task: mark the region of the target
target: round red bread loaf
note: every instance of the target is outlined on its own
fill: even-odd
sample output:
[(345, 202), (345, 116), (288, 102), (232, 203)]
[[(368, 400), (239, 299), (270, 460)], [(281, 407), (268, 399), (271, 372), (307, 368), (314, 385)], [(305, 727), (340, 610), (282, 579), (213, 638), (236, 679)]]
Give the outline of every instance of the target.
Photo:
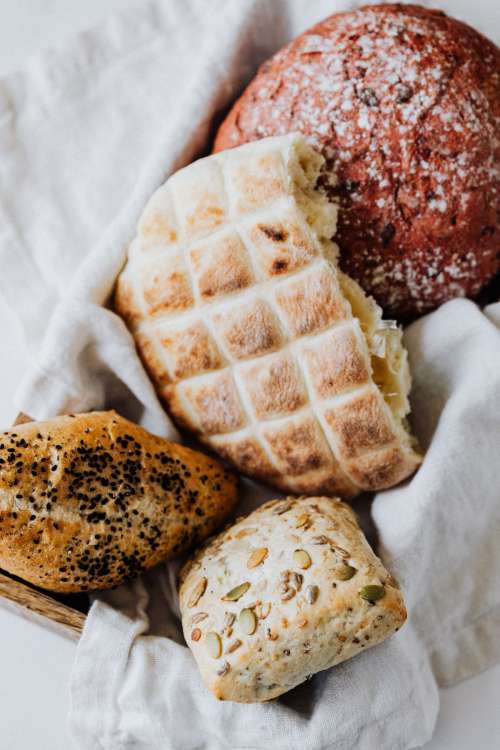
[(328, 173), (324, 177), (331, 197), (341, 203), (337, 241), (341, 249), (341, 267), (375, 297), (387, 313), (404, 320), (431, 310), (448, 299), (459, 296), (475, 297), (500, 269), (499, 215), (500, 107), (500, 52), (496, 46), (470, 27), (439, 12), (409, 5), (377, 5), (331, 16), (296, 39), (264, 64), (220, 127), (213, 150), (217, 151), (267, 136), (300, 130), (326, 156)]

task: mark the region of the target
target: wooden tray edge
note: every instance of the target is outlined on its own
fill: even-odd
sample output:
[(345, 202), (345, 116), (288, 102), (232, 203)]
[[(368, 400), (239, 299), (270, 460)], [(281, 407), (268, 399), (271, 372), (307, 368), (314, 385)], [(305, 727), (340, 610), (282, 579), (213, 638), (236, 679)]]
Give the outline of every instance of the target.
[(51, 630), (76, 642), (81, 634), (86, 618), (84, 614), (54, 599), (49, 595), (40, 592), (27, 585), (13, 579), (0, 572), (0, 605), (31, 621)]

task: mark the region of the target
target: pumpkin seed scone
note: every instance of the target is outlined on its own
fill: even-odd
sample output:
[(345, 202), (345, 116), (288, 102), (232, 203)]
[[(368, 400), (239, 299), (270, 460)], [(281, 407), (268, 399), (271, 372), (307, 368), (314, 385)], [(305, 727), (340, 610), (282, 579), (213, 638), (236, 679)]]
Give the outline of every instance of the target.
[(199, 160), (173, 175), (152, 197), (140, 220), (137, 235), (130, 246), (127, 265), (117, 281), (115, 304), (132, 331), (140, 353), (161, 398), (178, 424), (196, 435), (245, 474), (261, 479), (286, 492), (354, 496), (360, 492), (392, 486), (410, 475), (421, 461), (406, 424), (410, 376), (400, 331), (392, 321), (382, 321), (382, 312), (354, 281), (337, 270), (338, 247), (329, 240), (335, 233), (337, 210), (316, 185), (324, 161), (299, 134), (266, 139)]
[(181, 570), (180, 603), (184, 635), (207, 686), (218, 699), (247, 703), (270, 700), (293, 688), (315, 673), (333, 666), (384, 640), (398, 630), (407, 617), (404, 601), (397, 583), (370, 548), (350, 508), (342, 502), (323, 497), (272, 500), (216, 537)]

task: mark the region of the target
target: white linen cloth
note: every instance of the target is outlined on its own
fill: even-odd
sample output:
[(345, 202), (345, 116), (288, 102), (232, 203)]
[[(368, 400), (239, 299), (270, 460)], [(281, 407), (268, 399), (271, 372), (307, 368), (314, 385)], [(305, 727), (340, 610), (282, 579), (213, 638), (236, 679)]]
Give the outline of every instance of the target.
[[(414, 479), (375, 498), (372, 511), (383, 559), (402, 585), (410, 613), (409, 623), (392, 639), (324, 673), (271, 704), (243, 706), (217, 702), (203, 686), (180, 633), (175, 596), (176, 565), (162, 566), (138, 580), (96, 598), (79, 645), (71, 684), (72, 702), (70, 723), (76, 746), (84, 750), (349, 750), (404, 750), (424, 744), (432, 734), (439, 703), (437, 685), (453, 684), (500, 659), (500, 303), (481, 311), (472, 303), (458, 299), (416, 323), (405, 332), (413, 371), (413, 424), (428, 455)], [(33, 363), (17, 394), (18, 408), (36, 417), (110, 406), (161, 435), (176, 436), (135, 354), (132, 340), (121, 321), (104, 307), (138, 217), (149, 195), (173, 169), (193, 158), (206, 144), (215, 121), (262, 60), (288, 39), (331, 12), (355, 5), (331, 0), (210, 0), (173, 0), (142, 5), (113, 17), (103, 28), (82, 34), (68, 47), (36, 57), (23, 72), (0, 79), (0, 291), (22, 320), (33, 351)], [(498, 40), (500, 21), (497, 2), (471, 6), (464, 0), (440, 3)], [(274, 492), (247, 482), (240, 511), (253, 507)]]

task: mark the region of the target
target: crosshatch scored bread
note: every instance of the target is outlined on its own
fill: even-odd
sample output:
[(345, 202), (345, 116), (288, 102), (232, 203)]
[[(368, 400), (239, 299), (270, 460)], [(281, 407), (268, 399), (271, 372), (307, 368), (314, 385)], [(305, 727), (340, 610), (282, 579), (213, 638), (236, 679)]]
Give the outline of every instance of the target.
[(299, 134), (263, 140), (203, 159), (174, 174), (152, 197), (139, 222), (138, 232), (129, 249), (128, 263), (118, 280), (114, 303), (134, 334), (139, 351), (160, 395), (178, 424), (194, 433), (243, 472), (289, 492), (355, 496), (361, 489), (372, 490), (394, 485), (412, 473), (420, 461), (405, 422), (411, 378), (398, 326), (381, 318), (381, 311), (355, 282), (337, 270), (337, 247), (329, 240), (335, 233), (336, 209), (315, 186), (323, 160)]
[(269, 502), (218, 536), (194, 557), (181, 572), (180, 604), (184, 634), (207, 686), (218, 699), (248, 703), (272, 699), (300, 684), (310, 675), (339, 663), (380, 642), (399, 629), (406, 619), (405, 605), (397, 584), (370, 548), (350, 508), (340, 501), (322, 497), (312, 497)]
[(0, 567), (38, 586), (55, 591), (66, 592), (108, 588), (194, 546), (209, 536), (227, 517), (236, 503), (236, 479), (215, 460), (153, 435), (111, 411), (57, 417), (47, 421), (22, 424), (0, 435)]

